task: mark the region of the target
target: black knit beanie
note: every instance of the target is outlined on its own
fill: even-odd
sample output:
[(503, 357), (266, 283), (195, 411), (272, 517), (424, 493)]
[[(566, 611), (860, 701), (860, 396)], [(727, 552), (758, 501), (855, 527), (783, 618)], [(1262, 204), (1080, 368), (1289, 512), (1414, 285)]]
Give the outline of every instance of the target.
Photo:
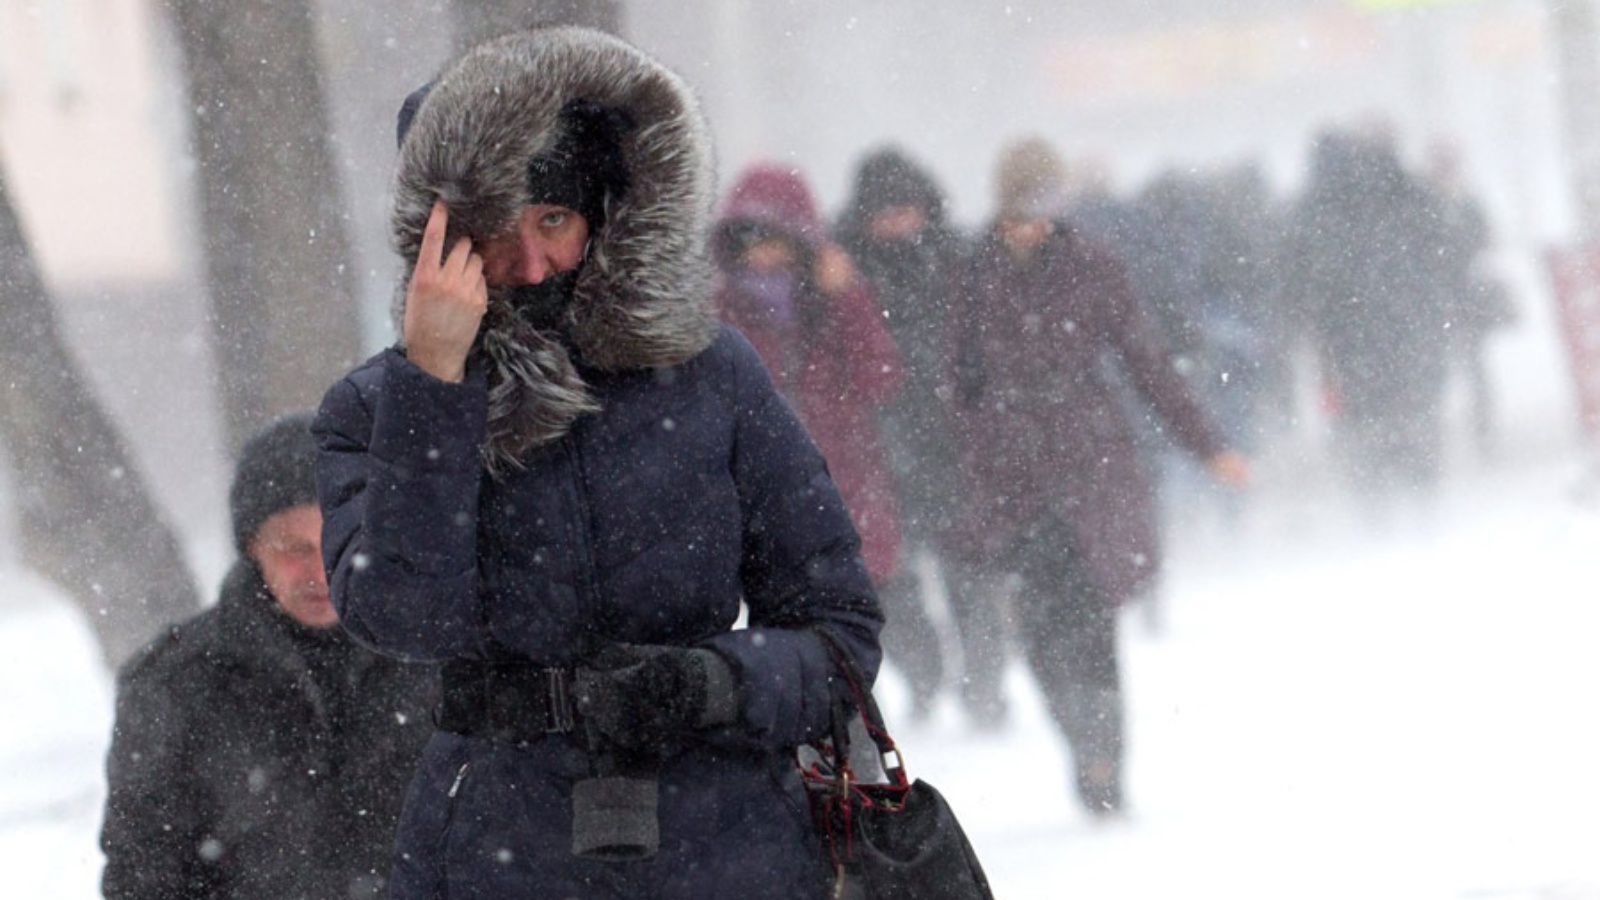
[(621, 153), (621, 137), (630, 125), (620, 113), (587, 101), (575, 100), (564, 105), (560, 115), (560, 132), (553, 147), (530, 162), (528, 170), (528, 197), (534, 202), (567, 207), (580, 213), (586, 219), (591, 235), (604, 226), (606, 196), (620, 197), (628, 188), (627, 168)]
[(274, 514), (292, 507), (317, 503), (315, 476), (316, 445), (310, 431), (313, 415), (307, 412), (287, 415), (273, 422), (254, 435), (245, 445), (239, 457), (230, 491), (230, 504), (235, 544), (241, 556), (245, 555), (248, 545), (264, 522)]

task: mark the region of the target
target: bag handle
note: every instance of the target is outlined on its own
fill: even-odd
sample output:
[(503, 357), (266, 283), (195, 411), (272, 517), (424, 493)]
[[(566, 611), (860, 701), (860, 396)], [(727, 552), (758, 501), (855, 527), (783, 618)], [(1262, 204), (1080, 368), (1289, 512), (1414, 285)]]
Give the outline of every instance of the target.
[(847, 654), (834, 636), (819, 628), (814, 630), (828, 651), (839, 677), (830, 681), (831, 720), (830, 725), (837, 762), (836, 769), (849, 774), (851, 739), (849, 735), (850, 706), (859, 711), (868, 736), (877, 747), (882, 766), (891, 786), (898, 788), (909, 788), (909, 779), (905, 771), (903, 756), (889, 731), (871, 689), (866, 684), (852, 658)]

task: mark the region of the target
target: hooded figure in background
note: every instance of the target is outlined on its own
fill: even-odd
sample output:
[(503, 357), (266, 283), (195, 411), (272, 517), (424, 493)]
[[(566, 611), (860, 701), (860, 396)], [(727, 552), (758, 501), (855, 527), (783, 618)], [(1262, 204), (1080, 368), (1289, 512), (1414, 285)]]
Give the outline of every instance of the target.
[(404, 107), (392, 226), (409, 271), (401, 320), (402, 340), (329, 388), (315, 426), (330, 591), (347, 630), (388, 654), (443, 662), (444, 703), (400, 820), (394, 897), (822, 898), (830, 875), (792, 755), (829, 730), (830, 639), (870, 678), (878, 667), (881, 617), (851, 520), (823, 460), (747, 340), (713, 318), (705, 240), (712, 196), (709, 137), (693, 97), (679, 78), (623, 41), (587, 28), (548, 28), (510, 35), (473, 47)]
[(310, 415), (301, 413), (273, 423), (244, 446), (229, 495), (238, 560), (228, 572), (217, 604), (155, 640), (119, 673), (116, 722), (108, 763), (108, 796), (101, 841), (106, 859), (102, 893), (111, 900), (170, 900), (174, 898), (322, 898), (328, 900), (386, 897), (394, 834), (406, 785), (431, 729), (430, 713), (437, 700), (436, 670), (382, 657), (354, 643), (336, 624), (317, 547), (322, 520), (316, 505)]
[[(964, 573), (954, 572), (943, 548), (963, 508), (959, 459), (946, 405), (936, 394), (947, 369), (947, 320), (963, 261), (963, 245), (947, 220), (944, 193), (928, 173), (896, 147), (885, 147), (865, 155), (856, 169), (852, 194), (836, 227), (836, 235), (872, 289), (900, 357), (903, 375), (899, 389), (879, 409), (877, 418), (892, 473), (906, 548), (930, 555), (948, 587), (965, 583)], [(895, 573), (880, 589), (888, 621), (884, 637), (888, 659), (905, 670), (911, 689), (913, 718), (927, 716), (948, 668), (910, 552), (904, 552)], [(975, 608), (965, 595), (953, 593), (951, 604), (968, 660), (983, 659), (988, 648), (976, 645), (996, 634), (994, 607)], [(980, 723), (992, 721), (994, 711), (980, 703), (968, 703), (969, 717)]]
[(900, 538), (892, 479), (881, 448), (873, 412), (892, 397), (900, 381), (900, 360), (874, 298), (842, 250), (828, 239), (807, 186), (798, 173), (784, 166), (757, 164), (743, 173), (725, 198), (713, 234), (713, 256), (722, 274), (715, 294), (720, 315), (750, 339), (821, 449), (861, 535), (868, 571), (880, 585), (897, 570)]
[(1224, 483), (1244, 484), (1247, 463), (1225, 445), (1144, 318), (1119, 260), (1058, 216), (1065, 169), (1048, 144), (1034, 138), (1005, 147), (998, 166), (998, 212), (976, 249), (967, 289), (953, 314), (953, 391), (973, 498), (964, 548), (976, 565), (1020, 576), (1017, 611), (1024, 651), (1053, 717), (1072, 750), (1077, 795), (1091, 815), (1116, 814), (1123, 806), (1123, 702), (1117, 653), (1118, 607), (1151, 581), (1160, 564), (1149, 482), (1126, 410), (1105, 367), (1107, 359), (1119, 367), (1179, 445), (1206, 462)]
[(1439, 264), (1448, 253), (1446, 227), (1434, 195), (1405, 166), (1388, 132), (1372, 132), (1331, 131), (1320, 135), (1313, 146), (1307, 185), (1296, 201), (1286, 239), (1287, 292), (1305, 322), (1323, 384), (1333, 455), (1349, 490), (1376, 522), (1384, 522), (1397, 502), (1432, 500), (1443, 464), (1442, 408), (1455, 310), (1440, 289)]

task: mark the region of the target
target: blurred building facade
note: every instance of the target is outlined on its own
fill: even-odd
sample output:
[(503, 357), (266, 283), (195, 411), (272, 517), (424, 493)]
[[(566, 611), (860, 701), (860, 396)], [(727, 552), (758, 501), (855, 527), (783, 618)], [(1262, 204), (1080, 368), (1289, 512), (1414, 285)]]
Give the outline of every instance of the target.
[(812, 173), (827, 204), (841, 201), (854, 155), (871, 144), (894, 139), (926, 159), (951, 188), (957, 219), (975, 223), (988, 213), (992, 160), (999, 145), (1020, 133), (1041, 133), (1070, 156), (1102, 159), (1120, 184), (1135, 184), (1159, 169), (1261, 159), (1279, 186), (1297, 184), (1310, 138), (1320, 127), (1382, 117), (1394, 121), (1405, 148), (1419, 157), (1427, 143), (1442, 138), (1458, 143), (1498, 217), (1531, 239), (1549, 239), (1570, 226), (1561, 153), (1561, 109), (1553, 87), (1555, 51), (1548, 5), (1537, 0), (1489, 0), (1400, 4), (1393, 0), (1169, 0), (1149, 3), (957, 2), (950, 0), (817, 0), (803, 4), (707, 0), (689, 4), (629, 4), (630, 35), (677, 66), (702, 90), (727, 169), (761, 156), (792, 160)]

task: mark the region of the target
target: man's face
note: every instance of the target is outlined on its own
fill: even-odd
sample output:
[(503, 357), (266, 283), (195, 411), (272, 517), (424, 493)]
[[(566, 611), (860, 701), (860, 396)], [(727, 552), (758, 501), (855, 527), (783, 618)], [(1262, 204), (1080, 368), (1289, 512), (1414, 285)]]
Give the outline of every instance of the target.
[(331, 603), (320, 548), (322, 517), (317, 505), (307, 504), (287, 508), (267, 518), (247, 547), (247, 554), (259, 567), (269, 590), (284, 613), (302, 625), (315, 628), (331, 627), (337, 623), (337, 615)]
[(1032, 219), (1015, 219), (1002, 221), (999, 225), (1000, 237), (1012, 254), (1027, 254), (1041, 246), (1050, 233), (1051, 225), (1049, 219), (1043, 217)]
[(589, 235), (588, 224), (582, 215), (569, 208), (547, 204), (535, 204), (523, 207), (516, 226), (512, 232), (483, 242), (477, 249), (483, 260), (483, 275), (489, 287), (517, 287), (542, 283), (547, 278), (575, 269), (582, 260)]
[(748, 248), (744, 255), (744, 263), (750, 270), (764, 274), (771, 274), (791, 269), (796, 263), (796, 254), (792, 244), (787, 240), (776, 236), (762, 240)]
[(884, 242), (909, 240), (921, 232), (927, 221), (926, 215), (919, 206), (912, 205), (889, 206), (874, 214), (869, 220), (867, 230), (871, 239)]

